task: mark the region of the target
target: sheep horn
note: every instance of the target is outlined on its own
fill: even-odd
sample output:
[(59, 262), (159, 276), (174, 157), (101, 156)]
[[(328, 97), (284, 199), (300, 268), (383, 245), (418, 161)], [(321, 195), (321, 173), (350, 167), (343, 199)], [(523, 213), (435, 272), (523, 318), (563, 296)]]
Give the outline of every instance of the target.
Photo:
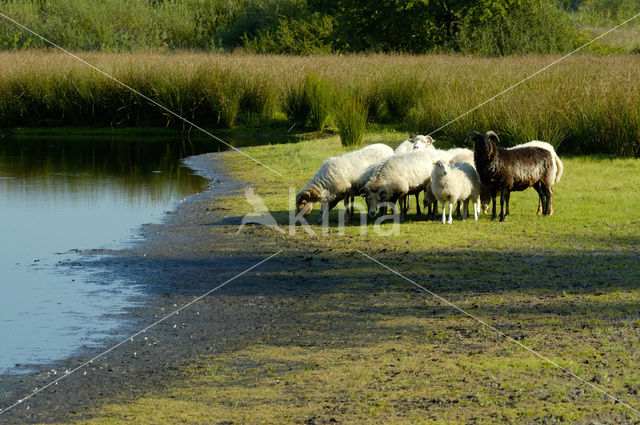
[(498, 136), (495, 132), (490, 130), (491, 131), (487, 131), (486, 134), (490, 141), (493, 137), (498, 144), (500, 140), (499, 140)]
[(471, 138), (472, 137), (474, 137), (480, 134), (480, 133), (474, 130), (472, 130), (472, 131), (468, 133), (467, 137), (465, 138), (465, 142)]

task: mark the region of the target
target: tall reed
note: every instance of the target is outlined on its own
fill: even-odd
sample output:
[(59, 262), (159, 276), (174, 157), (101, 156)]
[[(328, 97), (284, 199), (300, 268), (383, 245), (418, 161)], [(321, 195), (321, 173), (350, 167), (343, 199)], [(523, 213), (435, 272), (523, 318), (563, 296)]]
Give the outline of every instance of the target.
[(367, 114), (367, 107), (354, 93), (349, 93), (339, 101), (335, 117), (335, 121), (340, 137), (342, 146), (351, 146), (360, 144), (364, 135), (366, 130)]
[[(495, 130), (506, 146), (534, 139), (545, 140), (567, 153), (607, 153), (626, 156), (640, 156), (639, 134), (640, 130), (640, 56), (599, 57), (586, 55), (568, 58), (485, 104), (487, 100), (557, 59), (553, 56), (526, 56), (499, 58), (480, 58), (444, 55), (416, 56), (394, 55), (357, 55), (304, 57), (253, 55), (229, 55), (182, 52), (162, 54), (148, 52), (131, 54), (90, 53), (82, 55), (90, 62), (200, 125), (212, 128), (274, 125), (287, 130), (293, 125), (318, 129), (331, 124), (326, 106), (335, 92), (343, 117), (350, 113), (418, 134), (435, 132), (436, 143), (442, 145), (462, 145), (469, 130)], [(180, 128), (183, 123), (114, 82), (61, 54), (39, 51), (0, 54), (0, 126), (170, 126)], [(357, 105), (339, 102), (345, 92), (358, 98)], [(336, 114), (333, 126), (341, 119)]]

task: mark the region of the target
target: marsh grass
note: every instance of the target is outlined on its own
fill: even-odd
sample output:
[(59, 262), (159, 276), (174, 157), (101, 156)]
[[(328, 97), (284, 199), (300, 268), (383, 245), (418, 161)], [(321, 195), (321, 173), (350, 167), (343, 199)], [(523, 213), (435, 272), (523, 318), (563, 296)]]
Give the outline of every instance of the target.
[(352, 146), (360, 144), (364, 136), (366, 130), (367, 114), (367, 106), (354, 94), (349, 93), (340, 100), (337, 108), (335, 120), (342, 146)]
[(309, 101), (309, 115), (310, 125), (314, 130), (321, 131), (329, 124), (334, 103), (334, 86), (329, 82), (320, 78), (314, 74), (306, 75), (304, 86), (307, 93), (307, 97)]
[[(91, 53), (83, 55), (91, 62), (205, 127), (220, 128), (263, 126), (331, 128), (331, 103), (338, 104), (346, 91), (355, 93), (367, 110), (368, 120), (413, 133), (429, 133), (555, 60), (556, 56), (520, 56), (497, 58), (480, 58), (446, 55), (413, 56), (403, 55), (359, 55), (296, 57), (265, 55), (230, 55), (179, 52), (171, 54), (144, 53), (126, 54)], [(470, 129), (497, 131), (505, 145), (510, 145), (533, 139), (546, 140), (566, 153), (608, 153), (624, 156), (639, 156), (640, 105), (640, 56), (599, 57), (585, 55), (567, 59), (440, 131), (434, 136), (443, 145), (461, 145)], [(168, 126), (180, 128), (183, 124), (109, 80), (60, 54), (44, 51), (0, 53), (0, 127), (77, 125), (86, 126)]]

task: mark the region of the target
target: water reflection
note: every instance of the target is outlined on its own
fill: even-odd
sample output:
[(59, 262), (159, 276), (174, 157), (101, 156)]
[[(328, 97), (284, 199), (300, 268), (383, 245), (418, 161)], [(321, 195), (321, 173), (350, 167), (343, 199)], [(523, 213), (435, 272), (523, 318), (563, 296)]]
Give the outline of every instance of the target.
[(176, 202), (200, 190), (206, 181), (180, 165), (181, 157), (218, 149), (209, 142), (192, 142), (171, 137), (98, 137), (60, 135), (52, 137), (21, 137), (0, 139), (0, 342), (0, 372), (18, 372), (25, 369), (20, 365), (46, 362), (64, 357), (80, 346), (92, 344), (117, 327), (118, 323), (104, 314), (116, 313), (126, 306), (133, 290), (130, 282), (98, 282), (85, 270), (57, 266), (60, 261), (73, 260), (76, 254), (70, 251), (105, 247), (114, 248), (130, 242), (133, 230), (143, 223), (157, 219)]

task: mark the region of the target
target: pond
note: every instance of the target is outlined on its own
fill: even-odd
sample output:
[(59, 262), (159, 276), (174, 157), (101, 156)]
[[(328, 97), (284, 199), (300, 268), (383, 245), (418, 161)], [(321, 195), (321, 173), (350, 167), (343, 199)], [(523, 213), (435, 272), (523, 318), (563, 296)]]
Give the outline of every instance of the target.
[[(122, 248), (133, 241), (136, 229), (143, 223), (160, 220), (163, 213), (171, 209), (182, 199), (200, 191), (207, 182), (182, 165), (181, 159), (187, 156), (224, 149), (222, 145), (207, 139), (190, 140), (168, 133), (143, 136), (132, 134), (94, 134), (89, 133), (5, 136), (0, 139), (0, 328), (0, 373), (18, 373), (30, 370), (29, 365), (46, 363), (67, 357), (80, 347), (94, 345), (107, 335), (117, 334), (119, 324), (115, 315), (126, 307), (137, 290), (131, 282), (101, 282), (96, 274), (70, 265), (82, 250)], [(257, 144), (264, 141), (237, 136), (234, 145)]]

